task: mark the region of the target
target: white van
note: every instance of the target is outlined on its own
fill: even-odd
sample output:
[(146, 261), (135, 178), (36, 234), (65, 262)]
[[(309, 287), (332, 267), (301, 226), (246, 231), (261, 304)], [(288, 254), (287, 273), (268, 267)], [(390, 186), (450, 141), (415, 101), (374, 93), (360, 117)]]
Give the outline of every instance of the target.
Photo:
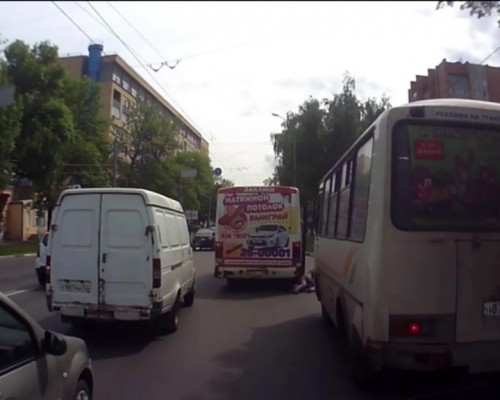
[(100, 320), (154, 320), (162, 333), (175, 332), (179, 322), (179, 312), (181, 305), (190, 306), (194, 303), (195, 287), (195, 272), (186, 219), (180, 203), (156, 193), (140, 189), (118, 188), (94, 188), (90, 189), (65, 190), (59, 197), (51, 226), (51, 236), (47, 259), (47, 303), (50, 311), (59, 312), (63, 322), (77, 323), (87, 319)]

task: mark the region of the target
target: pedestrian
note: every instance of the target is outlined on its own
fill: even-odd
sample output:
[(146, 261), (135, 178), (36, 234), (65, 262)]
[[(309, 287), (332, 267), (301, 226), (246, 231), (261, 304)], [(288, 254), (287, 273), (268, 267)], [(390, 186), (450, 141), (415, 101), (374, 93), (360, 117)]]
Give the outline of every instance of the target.
[(293, 291), (296, 295), (302, 292), (311, 293), (315, 291), (314, 276), (314, 272), (315, 271), (311, 270), (310, 271), (303, 275), (300, 280), (294, 287)]

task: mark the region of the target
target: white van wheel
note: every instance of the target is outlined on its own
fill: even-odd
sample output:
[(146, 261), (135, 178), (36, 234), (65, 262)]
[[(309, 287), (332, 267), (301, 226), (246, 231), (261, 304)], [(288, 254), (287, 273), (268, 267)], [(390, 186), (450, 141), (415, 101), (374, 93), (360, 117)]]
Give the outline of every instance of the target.
[(171, 310), (165, 314), (159, 317), (157, 321), (157, 330), (160, 335), (164, 335), (174, 333), (178, 329), (180, 318), (179, 314), (180, 310), (181, 301), (180, 300), (180, 296), (178, 296)]

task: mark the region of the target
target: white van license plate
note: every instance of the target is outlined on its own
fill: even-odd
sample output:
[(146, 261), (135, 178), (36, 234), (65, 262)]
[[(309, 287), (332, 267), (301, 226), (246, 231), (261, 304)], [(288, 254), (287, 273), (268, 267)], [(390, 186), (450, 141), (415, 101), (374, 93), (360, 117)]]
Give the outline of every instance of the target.
[(84, 293), (90, 293), (90, 282), (68, 281), (60, 281), (59, 284), (59, 288), (60, 290), (65, 292)]
[(493, 317), (500, 317), (500, 301), (495, 301), (497, 302), (485, 302), (483, 306), (483, 314), (484, 316)]

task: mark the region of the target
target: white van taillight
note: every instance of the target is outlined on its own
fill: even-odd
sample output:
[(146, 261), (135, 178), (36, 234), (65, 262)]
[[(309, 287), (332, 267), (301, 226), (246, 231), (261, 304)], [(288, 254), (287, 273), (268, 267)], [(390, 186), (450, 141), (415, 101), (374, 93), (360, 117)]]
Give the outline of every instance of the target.
[(301, 263), (301, 243), (299, 242), (295, 242), (293, 243), (292, 252), (292, 260), (293, 264), (297, 264)]
[(160, 288), (161, 286), (162, 268), (161, 263), (161, 259), (157, 258), (156, 258), (154, 259), (153, 260), (153, 288)]
[(223, 257), (223, 249), (222, 242), (220, 241), (216, 241), (215, 244), (215, 258), (218, 259), (222, 259)]
[(45, 276), (45, 282), (46, 284), (50, 284), (51, 266), (51, 256), (49, 255), (46, 256)]

